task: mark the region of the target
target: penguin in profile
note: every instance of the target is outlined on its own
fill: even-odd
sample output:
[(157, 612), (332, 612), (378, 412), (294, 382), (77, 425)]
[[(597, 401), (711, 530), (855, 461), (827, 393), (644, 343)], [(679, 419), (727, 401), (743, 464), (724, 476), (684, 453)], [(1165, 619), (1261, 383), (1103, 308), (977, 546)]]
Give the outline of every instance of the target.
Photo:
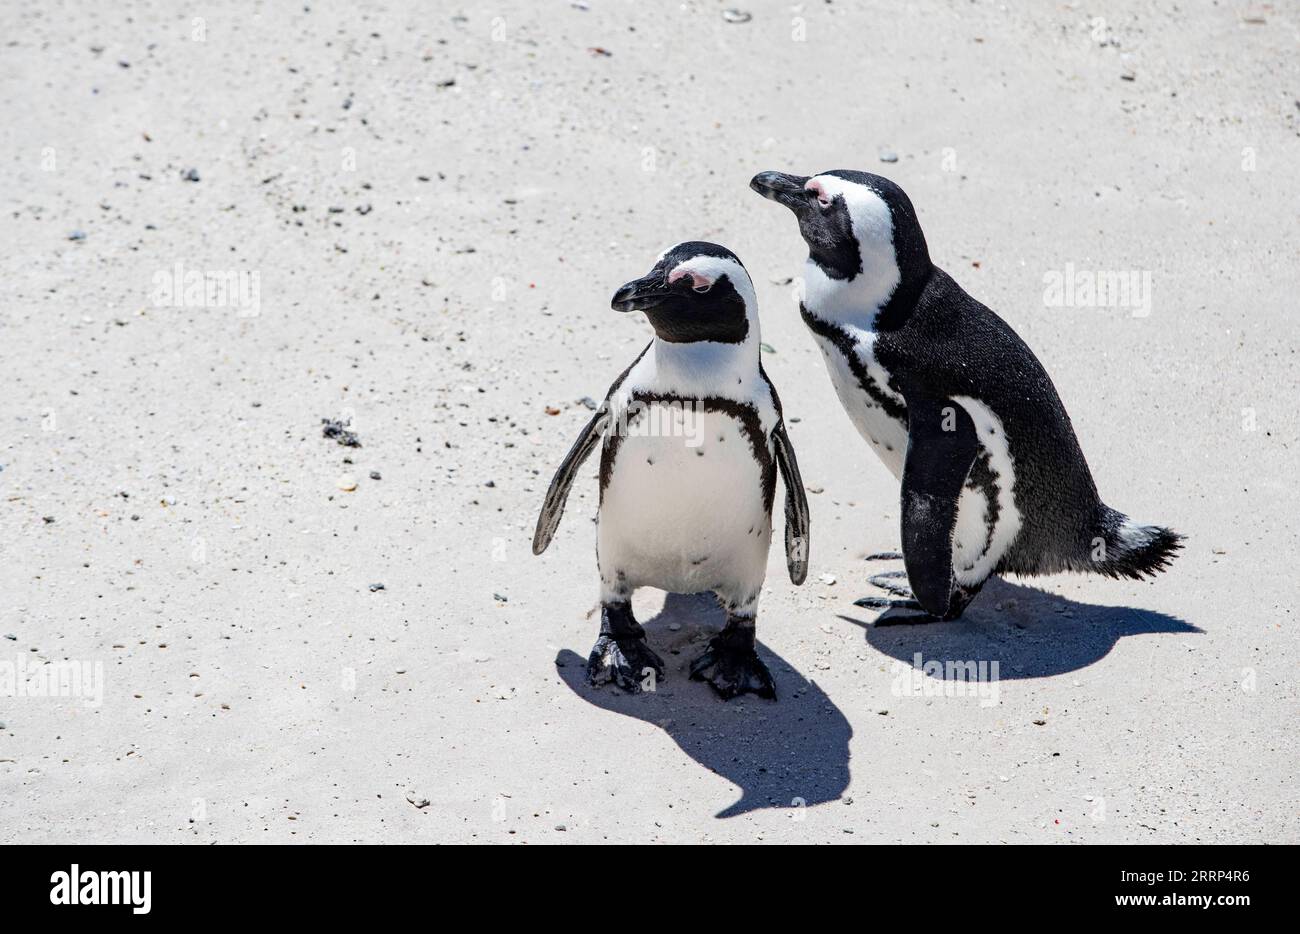
[(800, 312), (822, 351), (837, 394), (854, 424), (901, 484), (901, 540), (909, 590), (878, 574), (871, 582), (905, 599), (862, 598), (860, 606), (924, 609), (924, 619), (950, 620), (959, 617), (991, 574), (1034, 575), (1074, 570), (1137, 579), (1165, 569), (1183, 538), (1165, 527), (1139, 524), (1102, 502), (1064, 407), (1044, 367), (1009, 325), (930, 262), (926, 241), (908, 196), (894, 182), (866, 172), (837, 170), (810, 177), (763, 171), (752, 179), (750, 188), (793, 211), (809, 250)]
[(773, 678), (755, 651), (755, 619), (772, 533), (771, 517), (778, 469), (785, 487), (785, 543), (789, 577), (796, 586), (805, 580), (808, 563), (809, 512), (796, 458), (784, 425), (779, 398), (762, 367), (755, 291), (748, 273), (732, 251), (707, 242), (685, 242), (663, 253), (648, 274), (619, 288), (611, 302), (615, 311), (644, 311), (656, 336), (615, 383), (560, 465), (548, 489), (535, 532), (532, 551), (542, 554), (559, 525), (567, 495), (581, 464), (599, 445), (601, 449), (597, 548), (601, 609), (600, 635), (588, 661), (587, 674), (592, 685), (612, 681), (629, 692), (651, 689), (665, 670), (632, 612), (632, 592), (643, 585), (681, 593), (714, 592), (727, 614), (726, 626), (691, 665), (691, 678), (708, 681), (723, 699), (749, 692), (774, 699)]

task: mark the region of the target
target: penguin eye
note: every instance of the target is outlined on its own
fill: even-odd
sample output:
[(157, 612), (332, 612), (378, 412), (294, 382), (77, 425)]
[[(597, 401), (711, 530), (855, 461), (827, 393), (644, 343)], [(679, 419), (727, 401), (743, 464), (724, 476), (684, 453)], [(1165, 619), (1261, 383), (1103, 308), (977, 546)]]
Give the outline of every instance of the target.
[(694, 286), (692, 290), (697, 293), (702, 294), (709, 292), (712, 287), (712, 282), (701, 285)]

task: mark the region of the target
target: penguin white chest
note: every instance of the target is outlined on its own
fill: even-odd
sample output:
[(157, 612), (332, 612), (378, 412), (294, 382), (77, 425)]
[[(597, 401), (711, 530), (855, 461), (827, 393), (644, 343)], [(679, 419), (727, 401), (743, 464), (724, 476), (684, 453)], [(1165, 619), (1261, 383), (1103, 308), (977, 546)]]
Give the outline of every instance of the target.
[(855, 358), (852, 362), (834, 341), (820, 335), (816, 336), (837, 395), (852, 423), (895, 477), (901, 479), (907, 444), (907, 428), (905, 423), (887, 412), (879, 400), (868, 391), (860, 377), (864, 372), (877, 396), (895, 401), (901, 406), (905, 402), (888, 386), (889, 374), (874, 357), (874, 333), (857, 341), (853, 348)]
[(737, 583), (760, 584), (765, 573), (772, 528), (763, 488), (773, 475), (764, 473), (764, 464), (771, 464), (766, 438), (755, 438), (739, 419), (721, 411), (653, 403), (610, 430), (623, 433), (609, 442), (616, 445), (613, 467), (603, 494), (599, 517), (598, 550), (602, 572), (621, 571), (633, 586), (652, 586), (676, 592), (697, 592)]

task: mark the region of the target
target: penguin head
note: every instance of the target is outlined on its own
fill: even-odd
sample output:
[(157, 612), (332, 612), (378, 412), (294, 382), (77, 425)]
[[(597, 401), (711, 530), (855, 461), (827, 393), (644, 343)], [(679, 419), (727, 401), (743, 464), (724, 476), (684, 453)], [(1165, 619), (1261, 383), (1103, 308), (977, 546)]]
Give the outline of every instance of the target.
[(751, 310), (756, 307), (755, 293), (749, 275), (735, 254), (720, 245), (699, 241), (680, 243), (662, 253), (649, 273), (620, 287), (612, 298), (611, 307), (619, 312), (643, 311), (660, 339), (674, 343), (705, 341), (741, 344), (751, 332)]
[(852, 170), (834, 170), (808, 177), (769, 171), (755, 175), (749, 186), (764, 197), (784, 205), (794, 213), (812, 259), (829, 278), (850, 281), (863, 274), (870, 278), (887, 278), (895, 274), (902, 283), (928, 278), (931, 266), (924, 237), (909, 198), (898, 185), (881, 176)]

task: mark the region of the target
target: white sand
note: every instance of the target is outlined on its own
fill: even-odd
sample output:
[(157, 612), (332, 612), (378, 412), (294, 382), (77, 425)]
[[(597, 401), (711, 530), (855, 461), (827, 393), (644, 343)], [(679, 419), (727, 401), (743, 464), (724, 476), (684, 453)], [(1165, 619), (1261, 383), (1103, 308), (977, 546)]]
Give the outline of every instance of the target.
[[(103, 698), (0, 698), (0, 839), (22, 841), (354, 841), (1296, 842), (1297, 362), (1300, 75), (1295, 11), (1247, 4), (858, 4), (742, 1), (753, 21), (728, 25), (719, 3), (501, 2), (491, 4), (205, 4), (203, 31), (176, 5), (4, 4), (0, 11), (0, 351), (3, 357), (0, 594), (0, 669), (66, 660), (102, 665)], [(897, 547), (897, 485), (851, 429), (784, 284), (803, 255), (790, 217), (745, 187), (758, 169), (811, 172), (838, 167), (883, 171), (911, 193), (937, 263), (1014, 325), (1053, 374), (1107, 502), (1188, 534), (1186, 554), (1154, 584), (1065, 577), (989, 586), (959, 624), (873, 630), (862, 554)], [(736, 249), (757, 281), (770, 373), (783, 398), (813, 509), (810, 582), (794, 590), (774, 547), (758, 627), (782, 699), (721, 703), (683, 671), (718, 616), (697, 600), (642, 592), (635, 605), (671, 670), (660, 694), (633, 698), (581, 687), (581, 660), (595, 639), (594, 462), (585, 469), (553, 548), (538, 560), (527, 546), (546, 483), (598, 397), (648, 338), (644, 316), (612, 313), (608, 296), (667, 244), (699, 237)], [(1151, 272), (1151, 310), (1044, 307), (1044, 274), (1074, 269)], [(927, 659), (999, 662), (998, 700), (899, 696), (893, 664)], [(182, 270), (258, 273), (261, 311), (155, 305), (156, 274)], [(364, 447), (352, 452), (321, 437), (319, 419), (351, 413)]]

